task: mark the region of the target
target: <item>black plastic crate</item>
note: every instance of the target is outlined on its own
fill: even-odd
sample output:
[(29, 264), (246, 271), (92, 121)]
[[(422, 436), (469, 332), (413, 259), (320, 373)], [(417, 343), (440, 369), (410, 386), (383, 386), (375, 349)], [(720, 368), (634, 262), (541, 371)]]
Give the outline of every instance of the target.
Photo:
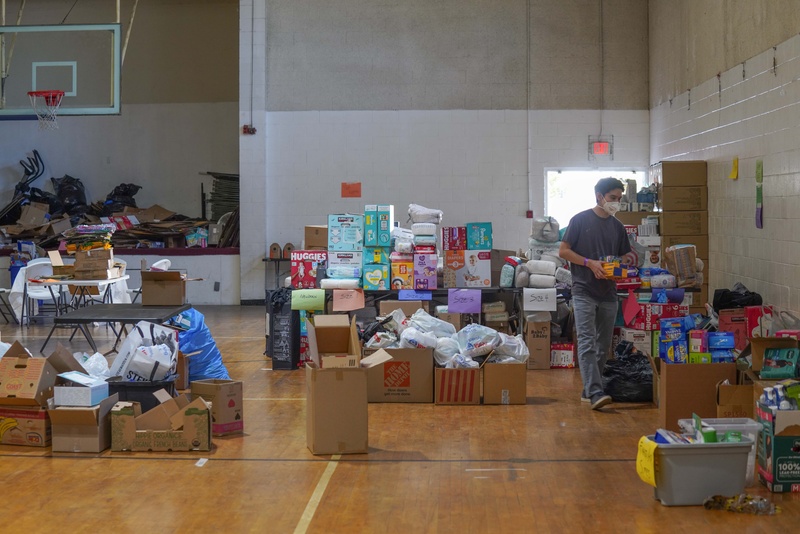
[(135, 382), (116, 380), (109, 380), (109, 395), (119, 393), (119, 401), (139, 402), (143, 413), (159, 405), (159, 400), (152, 394), (161, 389), (166, 390), (171, 396), (176, 397), (175, 379), (171, 380), (146, 382)]

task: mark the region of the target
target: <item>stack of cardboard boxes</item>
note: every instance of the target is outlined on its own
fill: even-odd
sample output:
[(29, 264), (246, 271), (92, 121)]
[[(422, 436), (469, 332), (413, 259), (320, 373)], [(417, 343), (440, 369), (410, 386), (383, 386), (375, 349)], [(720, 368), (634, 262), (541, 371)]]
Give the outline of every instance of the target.
[(91, 250), (75, 252), (74, 273), (75, 278), (81, 280), (105, 280), (119, 277), (124, 274), (124, 267), (115, 264), (114, 260), (113, 249), (107, 249), (99, 248)]

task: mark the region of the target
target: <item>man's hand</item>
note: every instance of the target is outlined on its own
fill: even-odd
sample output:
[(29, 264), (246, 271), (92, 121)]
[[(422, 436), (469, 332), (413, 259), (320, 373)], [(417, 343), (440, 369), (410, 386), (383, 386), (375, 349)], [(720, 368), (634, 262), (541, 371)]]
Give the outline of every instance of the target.
[(605, 271), (603, 268), (602, 263), (598, 260), (587, 260), (587, 266), (594, 274), (597, 279), (608, 279)]

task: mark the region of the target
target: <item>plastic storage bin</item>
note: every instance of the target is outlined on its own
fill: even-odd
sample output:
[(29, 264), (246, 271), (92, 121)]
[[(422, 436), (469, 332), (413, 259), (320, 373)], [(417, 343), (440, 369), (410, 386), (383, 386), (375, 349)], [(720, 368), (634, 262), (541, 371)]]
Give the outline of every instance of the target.
[[(743, 442), (737, 443), (659, 444), (656, 452), (658, 464), (656, 479), (655, 498), (665, 506), (702, 505), (706, 498), (715, 495), (735, 495), (743, 492), (745, 485), (745, 472), (748, 454), (753, 444), (751, 438), (743, 437)], [(654, 441), (654, 436), (647, 437)]]
[(140, 402), (142, 414), (143, 413), (159, 405), (159, 400), (152, 394), (161, 389), (166, 390), (171, 396), (176, 397), (175, 380), (143, 382), (136, 382), (108, 380), (109, 388), (109, 395), (119, 393), (119, 401)]
[[(746, 476), (746, 487), (751, 487), (756, 485), (755, 477), (756, 455), (756, 445), (758, 442), (758, 434), (762, 427), (760, 423), (750, 418), (710, 418), (701, 420), (706, 424), (723, 434), (728, 431), (737, 431), (741, 432), (743, 436), (749, 437), (753, 442), (748, 458)], [(693, 419), (680, 419), (678, 422), (680, 427), (684, 432), (693, 434), (695, 430)]]

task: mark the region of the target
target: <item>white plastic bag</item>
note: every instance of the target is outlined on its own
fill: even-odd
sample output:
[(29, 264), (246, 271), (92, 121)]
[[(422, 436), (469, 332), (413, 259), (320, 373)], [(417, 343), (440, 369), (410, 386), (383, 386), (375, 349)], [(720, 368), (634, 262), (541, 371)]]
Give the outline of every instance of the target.
[(429, 223), (438, 224), (442, 221), (443, 213), (441, 210), (431, 209), (415, 204), (410, 204), (409, 207), (408, 212), (412, 223)]
[(398, 340), (397, 336), (390, 332), (378, 332), (369, 339), (365, 344), (365, 348), (373, 349), (386, 348), (397, 344)]
[(446, 367), (448, 362), (454, 358), (461, 350), (458, 342), (454, 337), (446, 338), (438, 338), (435, 351), (434, 352), (434, 357), (437, 364), (443, 367)]
[(422, 332), (431, 333), (437, 337), (449, 337), (455, 334), (456, 330), (454, 325), (450, 323), (432, 316), (423, 310), (419, 308), (408, 321), (409, 326), (416, 328)]
[(124, 378), (129, 381), (162, 381), (172, 374), (174, 374), (175, 368), (172, 358), (173, 353), (172, 348), (164, 344), (148, 346), (140, 346), (135, 349), (133, 359), (129, 365)]
[(454, 358), (449, 361), (446, 368), (479, 368), (480, 364), (476, 362), (470, 357), (463, 354), (456, 354)]
[(457, 339), (461, 348), (461, 354), (470, 358), (487, 355), (493, 350), (499, 341), (498, 331), (479, 324), (471, 323), (458, 332)]
[(90, 356), (88, 353), (77, 352), (72, 355), (83, 367), (90, 376), (101, 378), (108, 376), (109, 367), (107, 359), (101, 353), (97, 352)]
[(4, 355), (11, 346), (12, 345), (4, 342), (0, 342), (0, 359)]
[[(150, 347), (154, 345), (166, 345), (169, 350), (169, 361), (159, 362), (158, 367), (167, 367), (167, 372), (162, 375), (161, 370), (155, 369), (159, 376), (167, 376), (176, 374), (178, 343), (178, 331), (167, 327), (146, 321), (139, 321), (134, 327), (123, 343), (118, 354), (112, 363), (109, 370), (109, 376), (119, 376), (128, 381), (151, 380), (145, 377), (151, 375), (150, 371), (142, 366), (141, 361), (145, 356), (139, 356), (140, 363), (137, 365), (136, 376), (128, 376), (128, 370), (137, 355), (136, 349), (140, 347)], [(156, 360), (150, 360), (150, 369), (155, 365)]]
[(413, 327), (409, 327), (404, 330), (400, 336), (400, 348), (415, 348), (419, 349), (434, 348), (437, 346), (437, 337), (431, 333), (425, 333), (420, 331)]
[(512, 336), (498, 331), (499, 339), (499, 343), (495, 349), (494, 354), (501, 356), (508, 356), (512, 357), (518, 362), (523, 363), (527, 361), (530, 354), (528, 348), (522, 335)]
[(408, 320), (402, 309), (398, 308), (391, 312), (387, 317), (389, 318), (383, 325), (385, 329), (393, 333), (399, 337), (408, 325)]

